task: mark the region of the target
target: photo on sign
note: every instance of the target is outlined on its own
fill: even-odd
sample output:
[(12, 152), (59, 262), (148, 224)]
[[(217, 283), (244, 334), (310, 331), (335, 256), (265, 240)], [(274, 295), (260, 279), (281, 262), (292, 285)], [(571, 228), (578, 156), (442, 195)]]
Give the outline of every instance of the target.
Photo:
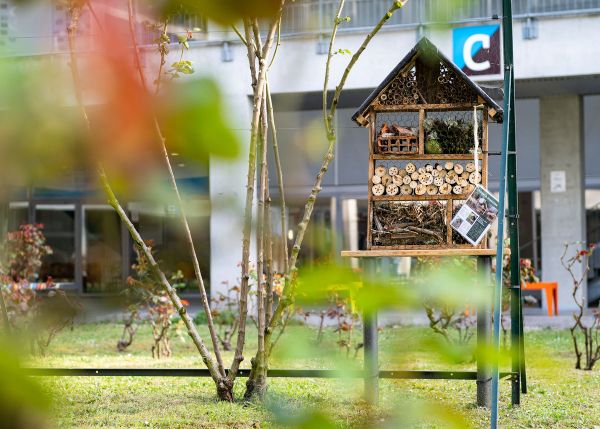
[(466, 202), (458, 211), (451, 222), (452, 228), (468, 241), (471, 245), (478, 245), (498, 216), (498, 202), (496, 198), (483, 187), (477, 186), (468, 198)]

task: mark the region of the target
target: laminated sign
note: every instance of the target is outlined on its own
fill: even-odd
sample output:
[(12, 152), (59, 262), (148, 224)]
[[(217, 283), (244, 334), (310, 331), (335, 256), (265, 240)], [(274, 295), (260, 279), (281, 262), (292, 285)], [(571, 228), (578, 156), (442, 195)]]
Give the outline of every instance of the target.
[(482, 186), (477, 186), (474, 191), (470, 194), (466, 202), (458, 211), (451, 222), (451, 226), (470, 243), (473, 245), (478, 245), (498, 216), (498, 200)]

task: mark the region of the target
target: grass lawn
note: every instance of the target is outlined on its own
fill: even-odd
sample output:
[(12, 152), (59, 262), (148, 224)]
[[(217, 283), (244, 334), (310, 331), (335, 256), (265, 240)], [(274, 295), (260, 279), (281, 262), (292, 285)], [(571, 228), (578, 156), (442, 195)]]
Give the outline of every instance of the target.
[[(217, 403), (210, 379), (133, 377), (48, 377), (39, 379), (54, 397), (52, 418), (58, 427), (97, 428), (241, 428), (280, 427), (282, 420), (307, 418), (308, 410), (318, 409), (341, 427), (360, 427), (374, 422), (383, 427), (404, 427), (393, 416), (405, 417), (417, 409), (418, 427), (445, 427), (455, 416), (445, 413), (449, 410), (461, 416), (473, 428), (488, 426), (489, 411), (474, 406), (476, 386), (473, 381), (381, 381), (381, 405), (376, 409), (369, 409), (361, 402), (362, 382), (355, 380), (271, 379), (268, 404), (239, 402), (231, 404)], [(529, 393), (522, 398), (522, 406), (510, 408), (510, 382), (501, 381), (501, 428), (593, 428), (600, 424), (600, 368), (592, 372), (574, 371), (570, 339), (567, 331), (542, 331), (527, 332), (526, 343)], [(118, 353), (115, 346), (121, 332), (120, 324), (82, 324), (59, 335), (51, 346), (47, 357), (30, 359), (27, 365), (61, 367), (201, 367), (202, 363), (189, 341), (173, 338), (173, 357), (154, 361), (150, 354), (151, 334), (148, 326), (142, 326), (134, 343), (126, 353)], [(435, 335), (426, 327), (389, 327), (380, 333), (380, 361), (382, 369), (475, 369), (474, 363), (451, 363), (426, 345)], [(314, 344), (315, 330), (304, 326), (290, 326), (280, 343), (271, 368), (344, 368), (361, 366), (363, 353), (348, 358), (335, 347), (336, 335), (330, 330), (317, 348)], [(250, 331), (248, 350), (255, 350), (255, 332)], [(244, 380), (239, 378), (236, 389), (237, 396), (242, 397)], [(316, 423), (305, 427), (322, 428), (324, 424)], [(225, 355), (229, 362), (232, 353)]]

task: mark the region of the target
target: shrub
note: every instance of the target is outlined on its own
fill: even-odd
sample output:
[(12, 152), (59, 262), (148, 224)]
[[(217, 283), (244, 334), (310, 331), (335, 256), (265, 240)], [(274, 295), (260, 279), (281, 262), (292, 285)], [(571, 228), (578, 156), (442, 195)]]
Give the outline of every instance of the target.
[[(123, 351), (132, 343), (137, 329), (137, 325), (141, 320), (141, 314), (145, 311), (152, 328), (154, 343), (151, 347), (152, 356), (158, 359), (162, 357), (170, 357), (172, 352), (170, 347), (171, 329), (175, 321), (177, 313), (175, 307), (163, 287), (159, 279), (155, 276), (147, 259), (137, 248), (137, 262), (131, 266), (136, 274), (127, 279), (128, 288), (126, 292), (128, 303), (128, 314), (125, 320), (123, 334), (117, 345), (118, 351)], [(176, 288), (185, 287), (184, 278), (181, 271), (177, 271), (170, 276), (170, 283)], [(182, 300), (183, 305), (188, 305), (187, 301)], [(152, 242), (147, 245), (152, 248)]]
[[(31, 343), (31, 349), (33, 353), (45, 354), (53, 338), (61, 331), (72, 324), (74, 319), (80, 311), (80, 305), (55, 286), (50, 277), (43, 282), (34, 286), (33, 282), (39, 280), (39, 271), (44, 257), (52, 253), (52, 249), (46, 245), (46, 239), (43, 233), (43, 224), (24, 224), (16, 231), (8, 233), (5, 244), (3, 259), (0, 264), (2, 269), (2, 281), (1, 292), (6, 304), (7, 315), (12, 330), (27, 335)], [(41, 290), (48, 290), (47, 294), (43, 297), (37, 293)]]

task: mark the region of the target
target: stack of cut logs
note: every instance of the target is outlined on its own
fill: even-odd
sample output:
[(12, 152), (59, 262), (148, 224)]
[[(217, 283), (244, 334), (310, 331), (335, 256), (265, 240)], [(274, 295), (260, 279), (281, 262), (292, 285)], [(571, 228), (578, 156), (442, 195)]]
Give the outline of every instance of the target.
[(383, 165), (378, 165), (375, 169), (375, 174), (371, 179), (373, 196), (415, 195), (419, 196), (428, 195), (447, 195), (451, 194), (460, 195), (471, 193), (477, 184), (481, 183), (481, 164), (477, 172), (474, 162), (468, 162), (464, 165), (457, 162), (448, 161), (444, 163), (427, 164), (418, 168), (414, 163), (409, 162), (402, 168), (394, 166), (387, 168)]

